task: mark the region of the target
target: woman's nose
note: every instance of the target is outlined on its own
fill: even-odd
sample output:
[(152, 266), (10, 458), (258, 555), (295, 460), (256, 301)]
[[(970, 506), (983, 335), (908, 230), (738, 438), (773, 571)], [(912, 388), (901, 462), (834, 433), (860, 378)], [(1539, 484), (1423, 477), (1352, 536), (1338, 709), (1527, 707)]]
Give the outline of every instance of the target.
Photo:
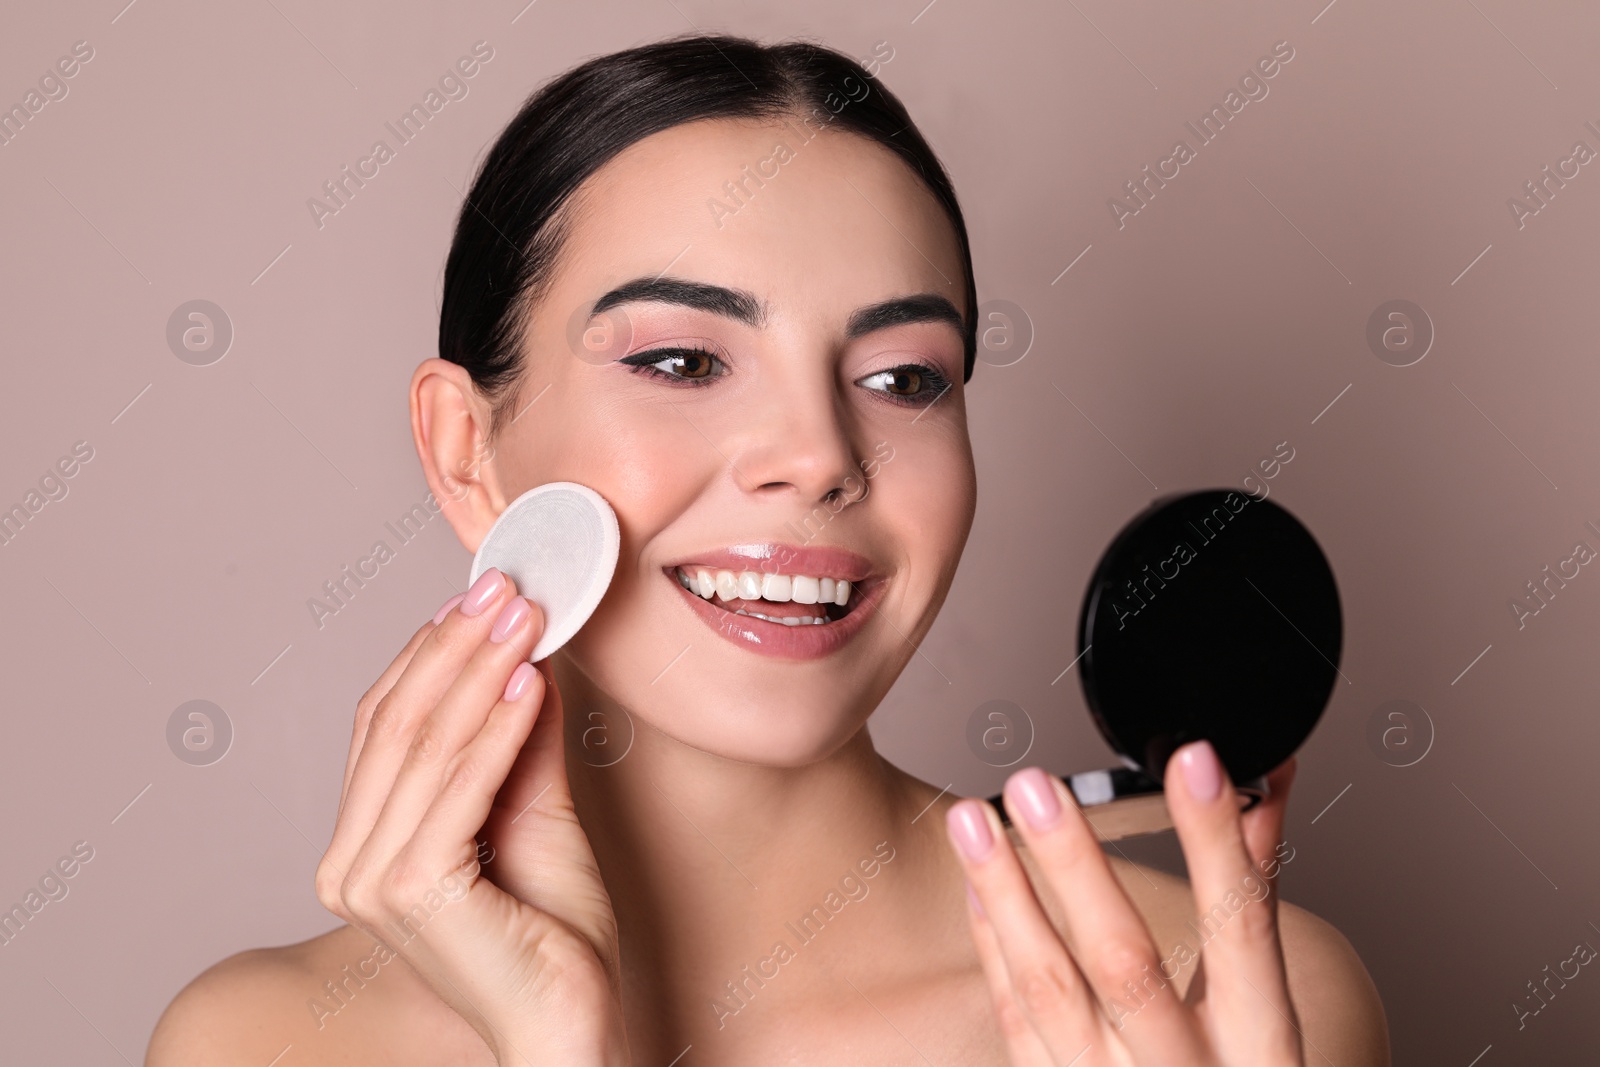
[(809, 506), (839, 493), (847, 493), (855, 483), (856, 460), (848, 430), (832, 392), (812, 388), (802, 393), (793, 391), (767, 398), (742, 430), (731, 460), (738, 473), (740, 486), (744, 491), (771, 496), (793, 496), (798, 505)]

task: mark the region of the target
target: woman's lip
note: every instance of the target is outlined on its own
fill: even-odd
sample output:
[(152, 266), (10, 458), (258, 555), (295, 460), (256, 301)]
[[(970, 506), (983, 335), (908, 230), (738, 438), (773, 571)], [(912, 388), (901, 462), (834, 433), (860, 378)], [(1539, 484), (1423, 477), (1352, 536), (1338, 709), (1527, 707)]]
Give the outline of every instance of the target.
[(784, 659), (807, 660), (822, 658), (844, 646), (865, 624), (877, 607), (888, 582), (881, 580), (869, 580), (859, 589), (859, 596), (850, 612), (840, 619), (824, 624), (800, 624), (791, 626), (729, 611), (686, 589), (668, 573), (672, 587), (687, 601), (691, 610), (714, 631), (730, 642), (751, 651)]
[(858, 584), (875, 575), (875, 566), (866, 557), (844, 548), (831, 546), (804, 546), (761, 542), (707, 549), (665, 565), (669, 574), (679, 566), (692, 574), (695, 567), (711, 570), (725, 569), (736, 572), (746, 570), (764, 573), (826, 577), (845, 580)]

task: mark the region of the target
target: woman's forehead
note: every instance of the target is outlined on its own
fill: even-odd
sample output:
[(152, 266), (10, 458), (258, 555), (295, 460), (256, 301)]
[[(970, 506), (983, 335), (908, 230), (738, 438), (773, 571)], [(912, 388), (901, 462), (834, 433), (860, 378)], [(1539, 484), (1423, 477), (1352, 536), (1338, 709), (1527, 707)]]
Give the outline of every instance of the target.
[(831, 291), (858, 304), (863, 289), (945, 292), (958, 308), (963, 304), (961, 257), (954, 229), (933, 195), (893, 152), (863, 137), (798, 121), (717, 120), (694, 121), (659, 132), (630, 145), (587, 179), (575, 197), (567, 235), (567, 277), (583, 291), (622, 278), (667, 271), (755, 291), (781, 302), (783, 294), (804, 291), (824, 300)]

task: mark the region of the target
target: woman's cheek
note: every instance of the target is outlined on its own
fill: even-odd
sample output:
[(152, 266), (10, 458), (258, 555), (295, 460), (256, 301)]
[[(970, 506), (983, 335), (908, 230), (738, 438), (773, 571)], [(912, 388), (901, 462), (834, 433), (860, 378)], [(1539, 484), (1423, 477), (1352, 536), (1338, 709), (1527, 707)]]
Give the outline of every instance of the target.
[(963, 428), (914, 424), (899, 431), (887, 427), (880, 433), (871, 456), (881, 471), (876, 480), (895, 487), (908, 498), (900, 517), (922, 521), (932, 520), (937, 528), (960, 523), (964, 514), (971, 511), (975, 500), (975, 471), (969, 443)]
[(653, 530), (667, 519), (663, 512), (675, 503), (680, 506), (698, 490), (699, 470), (718, 457), (682, 414), (665, 405), (615, 405), (594, 409), (566, 421), (555, 441), (561, 460), (554, 468), (557, 477), (578, 481), (600, 492), (624, 520), (631, 519), (634, 528)]
[(865, 503), (875, 512), (871, 520), (890, 531), (899, 557), (896, 566), (905, 568), (918, 581), (927, 580), (953, 566), (953, 556), (958, 555), (966, 527), (970, 522), (970, 465), (943, 435), (920, 432), (905, 433), (886, 428), (865, 452), (861, 461), (869, 473)]

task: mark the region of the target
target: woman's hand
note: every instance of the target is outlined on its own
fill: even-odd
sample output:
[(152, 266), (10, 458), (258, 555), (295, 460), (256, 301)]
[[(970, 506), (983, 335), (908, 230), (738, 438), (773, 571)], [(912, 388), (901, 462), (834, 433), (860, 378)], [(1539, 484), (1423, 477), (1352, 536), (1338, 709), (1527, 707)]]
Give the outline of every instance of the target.
[[(991, 804), (964, 799), (948, 811), (948, 830), (969, 879), (969, 918), (1012, 1063), (1019, 1067), (1182, 1064), (1221, 1067), (1299, 1067), (1303, 1062), (1295, 1011), (1288, 995), (1277, 921), (1274, 855), (1293, 769), (1292, 761), (1270, 776), (1271, 796), (1241, 818), (1228, 776), (1208, 743), (1200, 742), (1180, 748), (1166, 767), (1165, 795), (1188, 865), (1199, 918), (1211, 932), (1199, 960), (1194, 947), (1163, 954), (1111, 870), (1096, 836), (1062, 781), (1034, 767), (1013, 775), (1003, 792), (1007, 811), (1065, 914), (1067, 945), (1046, 916)], [(1185, 997), (1180, 998), (1173, 979), (1202, 960)]]
[[(316, 875), (317, 895), (325, 906), (399, 955), (484, 1038), (501, 1063), (626, 1064), (615, 917), (588, 842), (575, 818), (565, 771), (559, 693), (527, 659), (543, 627), (542, 614), (493, 568), (416, 633), (358, 705), (336, 828)], [(489, 855), (497, 840), (516, 837), (503, 856)], [(483, 854), (476, 838), (486, 823), (490, 832)]]

